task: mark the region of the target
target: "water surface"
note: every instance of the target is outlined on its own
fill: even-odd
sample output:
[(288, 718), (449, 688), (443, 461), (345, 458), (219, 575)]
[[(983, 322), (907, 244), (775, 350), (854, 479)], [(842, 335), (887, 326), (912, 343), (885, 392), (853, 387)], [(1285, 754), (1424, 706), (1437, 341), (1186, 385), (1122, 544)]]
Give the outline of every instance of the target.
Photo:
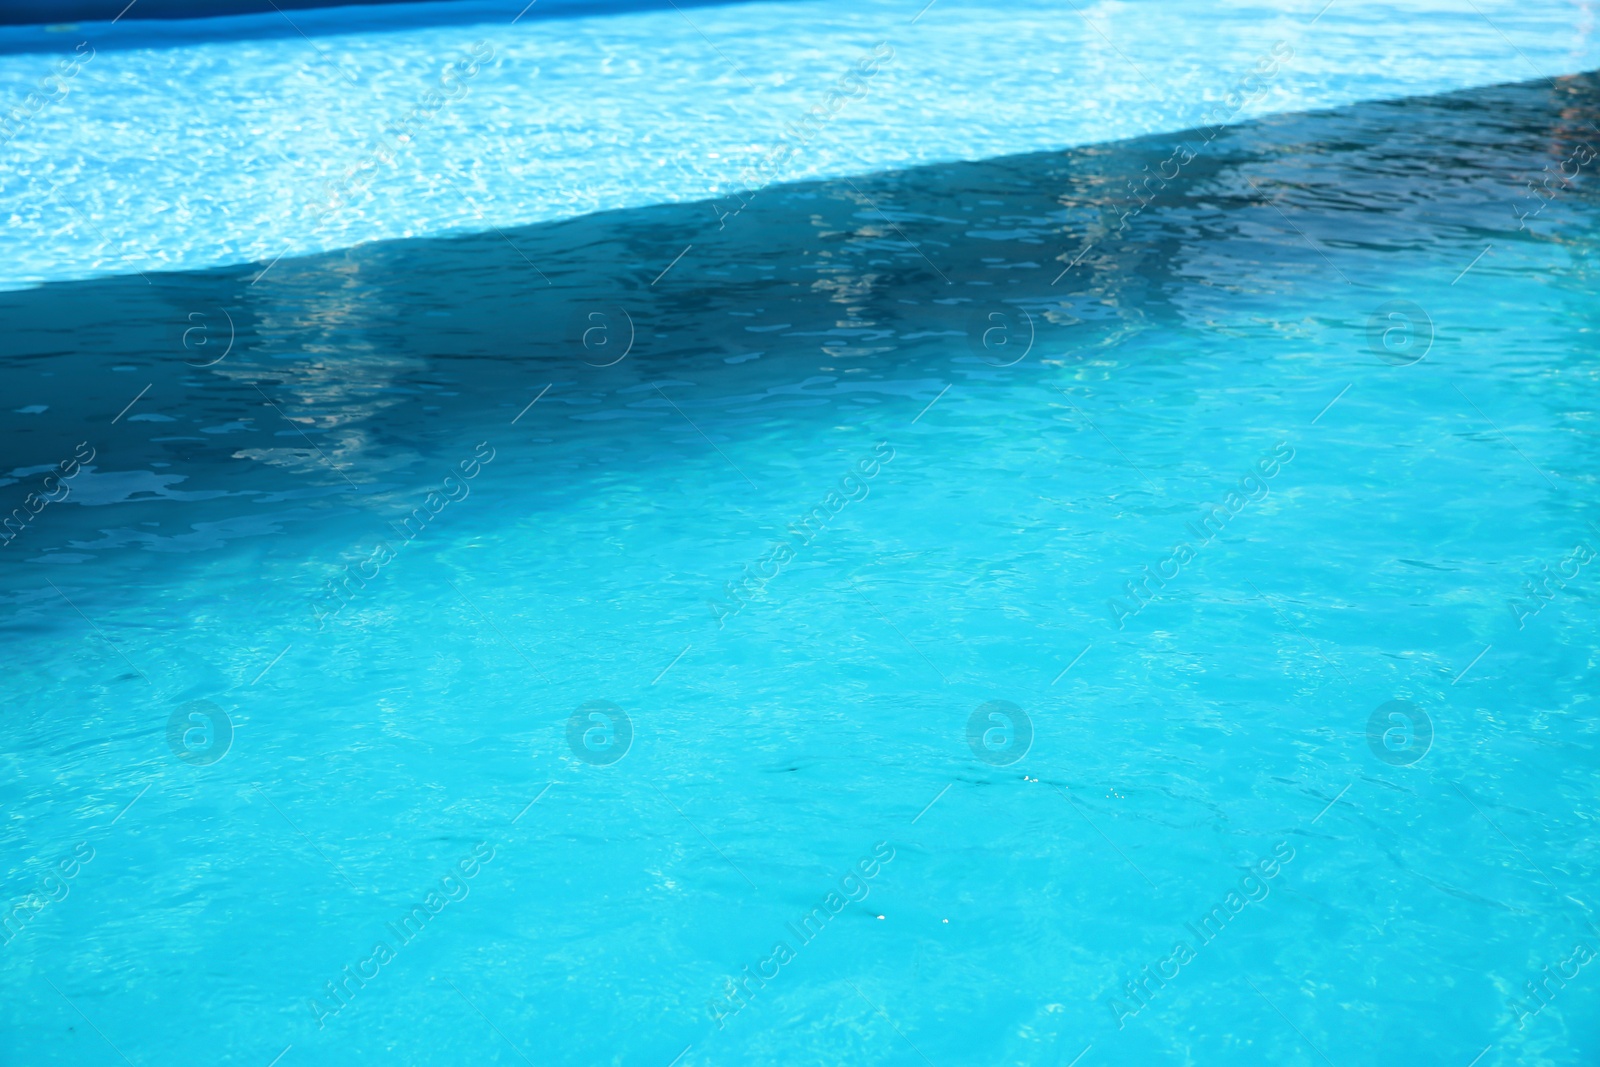
[[(1524, 985), (1600, 942), (1595, 926), (1594, 563), (1531, 598), (1523, 586), (1597, 544), (1592, 163), (1535, 202), (1524, 184), (1592, 146), (1600, 84), (1585, 76), (1359, 106), (1072, 149), (773, 186), (734, 216), (702, 202), (641, 208), (224, 268), (56, 283), (1, 297), (8, 507), (77, 472), (0, 552), (9, 677), (4, 739), (4, 902), (44, 902), (1, 949), (0, 1048), (15, 1063), (522, 1063), (620, 1064), (1325, 1063), (1579, 1064), (1600, 1051), (1594, 970), (1585, 967), (1536, 1012)], [(626, 754), (585, 733), (601, 700), (632, 722)], [(1128, 193), (1183, 146), (1196, 154), (1166, 186)], [(189, 702), (215, 705), (207, 736)]]

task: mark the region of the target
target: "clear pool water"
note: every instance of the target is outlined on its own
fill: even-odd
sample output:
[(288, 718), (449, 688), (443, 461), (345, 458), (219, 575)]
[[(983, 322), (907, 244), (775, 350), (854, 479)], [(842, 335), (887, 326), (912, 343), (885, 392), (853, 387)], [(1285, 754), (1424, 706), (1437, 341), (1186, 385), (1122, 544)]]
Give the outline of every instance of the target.
[(24, 1064), (1079, 1064), (1586, 1064), (1600, 1056), (1596, 734), (1595, 214), (1600, 80), (1585, 75), (1290, 114), (1203, 130), (772, 185), (738, 212), (669, 202), (267, 261), (56, 282), (0, 294), (6, 507), (23, 509), (0, 550), (7, 664), (0, 833), (0, 1062)]
[[(20, 106), (44, 84), (53, 98), (2, 145), (0, 285), (275, 260), (374, 240), (503, 227), (672, 201), (697, 201), (767, 184), (1096, 143), (1215, 122), (1218, 106), (1234, 118), (1587, 71), (1600, 65), (1592, 0), (1342, 0), (1289, 5), (1250, 0), (1197, 4), (1160, 0), (938, 0), (919, 16), (922, 0), (812, 0), (580, 15), (575, 3), (473, 0), (436, 25), (455, 4), (417, 4), (194, 21), (0, 29), (0, 100)], [(816, 107), (833, 109), (805, 135), (794, 131)], [(868, 77), (846, 81), (876, 49), (881, 60)], [(65, 82), (45, 81), (65, 61), (77, 68)]]

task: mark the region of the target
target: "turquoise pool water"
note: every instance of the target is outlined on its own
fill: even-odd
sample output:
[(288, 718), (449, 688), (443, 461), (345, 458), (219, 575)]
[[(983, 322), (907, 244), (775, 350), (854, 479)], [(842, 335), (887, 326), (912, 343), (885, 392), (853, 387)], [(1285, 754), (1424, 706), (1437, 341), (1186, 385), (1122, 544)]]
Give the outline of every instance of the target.
[(207, 20), (138, 22), (52, 27), (0, 27), (0, 100), (27, 113), (3, 145), (0, 289), (53, 280), (272, 261), (374, 240), (489, 230), (665, 202), (697, 202), (768, 184), (1083, 145), (1272, 113), (1589, 71), (1600, 65), (1600, 37), (1591, 0), (1342, 0), (1291, 5), (1245, 0), (1198, 5), (1167, 0), (935, 0), (828, 0), (733, 4), (585, 15), (582, 0), (469, 0)]
[(638, 204), (559, 218), (234, 264), (197, 250), (181, 272), (118, 273), (62, 280), (0, 294), (8, 526), (0, 558), (8, 662), (0, 828), (0, 1062), (26, 1064), (1079, 1064), (1585, 1064), (1600, 1055), (1596, 736), (1595, 196), (1600, 80), (1584, 75), (1344, 106), (1056, 149), (773, 183), (751, 199)]

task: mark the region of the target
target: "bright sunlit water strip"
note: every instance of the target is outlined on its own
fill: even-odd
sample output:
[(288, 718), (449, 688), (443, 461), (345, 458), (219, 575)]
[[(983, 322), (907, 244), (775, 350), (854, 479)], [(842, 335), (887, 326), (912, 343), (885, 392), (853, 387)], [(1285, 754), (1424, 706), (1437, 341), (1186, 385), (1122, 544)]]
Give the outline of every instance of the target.
[[(65, 283), (0, 296), (6, 508), (67, 483), (0, 551), (7, 667), (0, 758), (0, 900), (15, 918), (0, 949), (0, 1062), (23, 1064), (618, 1064), (633, 1067), (832, 1064), (1580, 1065), (1600, 1058), (1597, 808), (1597, 576), (1595, 79), (1585, 77), (1268, 119), (1220, 133), (1148, 204), (1106, 192), (1171, 164), (1173, 136), (774, 188), (721, 228), (705, 203), (640, 208), (459, 238), (397, 241), (255, 267)], [(597, 700), (627, 712), (632, 745), (608, 766), (582, 740)], [(1032, 724), (1028, 751), (972, 747), (998, 700)]]
[[(77, 70), (0, 150), (0, 285), (272, 260), (376, 239), (501, 228), (602, 210), (699, 199), (764, 184), (1087, 144), (1276, 112), (1572, 73), (1600, 65), (1592, 0), (1341, 0), (1295, 5), (1174, 0), (1104, 2), (939, 0), (924, 10), (921, 0), (813, 0), (552, 19), (510, 0), (462, 5), (453, 25), (406, 26), (445, 5), (291, 13), (292, 34), (277, 14), (195, 24), (149, 23), (0, 29), (0, 102), (15, 108), (37, 93), (61, 61)], [(215, 40), (231, 23), (242, 39)]]

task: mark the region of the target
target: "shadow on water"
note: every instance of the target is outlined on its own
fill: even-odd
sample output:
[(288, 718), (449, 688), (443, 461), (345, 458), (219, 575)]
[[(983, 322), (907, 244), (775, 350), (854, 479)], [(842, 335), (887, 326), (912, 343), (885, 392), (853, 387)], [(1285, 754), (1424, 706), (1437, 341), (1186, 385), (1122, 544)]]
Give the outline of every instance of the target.
[[(119, 506), (60, 508), (0, 557), (14, 569), (35, 558), (84, 559), (123, 546), (190, 552), (319, 518), (345, 498), (422, 484), (435, 466), (541, 398), (536, 432), (544, 458), (527, 476), (553, 492), (577, 492), (585, 480), (670, 462), (680, 451), (834, 422), (890, 400), (914, 412), (953, 382), (981, 387), (1032, 376), (1062, 380), (1091, 368), (1186, 359), (1186, 344), (1226, 360), (1230, 323), (1295, 321), (1300, 333), (1360, 346), (1372, 307), (1416, 293), (1414, 279), (1464, 264), (1487, 242), (1553, 241), (1516, 227), (1517, 175), (1531, 178), (1591, 137), (1600, 81), (1591, 75), (1282, 117), (1217, 131), (1191, 131), (1083, 148), (768, 188), (747, 197), (611, 212), (512, 230), (368, 244), (330, 254), (216, 270), (71, 282), (0, 294), (5, 412), (1, 425), (9, 510), (37, 475), (89, 438), (102, 471), (127, 472), (81, 502)], [(162, 523), (169, 500), (184, 500), (189, 541), (138, 534)]]

